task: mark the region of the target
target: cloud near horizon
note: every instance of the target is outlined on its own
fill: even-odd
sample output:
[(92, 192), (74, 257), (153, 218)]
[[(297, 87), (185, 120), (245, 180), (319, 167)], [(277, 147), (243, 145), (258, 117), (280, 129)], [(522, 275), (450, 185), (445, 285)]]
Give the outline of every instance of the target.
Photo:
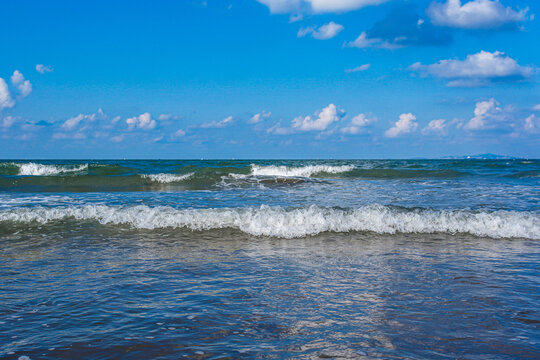
[(202, 128), (223, 128), (232, 124), (233, 118), (233, 116), (229, 116), (220, 121), (213, 121), (208, 123), (204, 123), (199, 126)]
[(368, 115), (362, 113), (353, 117), (350, 124), (340, 129), (340, 132), (346, 134), (355, 135), (361, 133), (369, 125), (377, 121), (377, 118), (373, 117), (368, 117)]
[(499, 122), (505, 118), (505, 114), (501, 108), (499, 102), (492, 98), (486, 101), (481, 101), (476, 103), (474, 111), (474, 117), (469, 120), (463, 127), (464, 129), (473, 131), (487, 129), (495, 127), (495, 122)]
[(272, 113), (270, 112), (263, 111), (254, 115), (249, 119), (248, 123), (252, 124), (256, 124), (261, 122), (269, 118), (271, 118), (270, 117)]
[(406, 134), (410, 133), (416, 130), (419, 124), (416, 121), (416, 117), (411, 113), (404, 113), (399, 116), (399, 120), (395, 122), (394, 126), (389, 129), (385, 132), (385, 136), (389, 138), (394, 138)]
[(340, 121), (343, 116), (345, 112), (334, 104), (330, 104), (324, 108), (313, 116), (300, 116), (296, 118), (292, 121), (292, 128), (297, 130), (304, 131), (323, 131), (327, 129), (327, 127), (333, 123)]
[(153, 119), (152, 118), (151, 114), (147, 112), (144, 113), (137, 116), (126, 119), (126, 124), (128, 125), (128, 129), (130, 130), (134, 130), (136, 128), (143, 130), (150, 130), (155, 128), (157, 124), (157, 122)]

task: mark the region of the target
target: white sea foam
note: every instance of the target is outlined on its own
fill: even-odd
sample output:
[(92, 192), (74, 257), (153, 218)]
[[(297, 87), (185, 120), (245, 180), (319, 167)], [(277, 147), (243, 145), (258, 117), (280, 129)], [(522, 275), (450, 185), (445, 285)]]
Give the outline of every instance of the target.
[(204, 209), (176, 209), (169, 207), (134, 206), (124, 207), (97, 205), (79, 206), (48, 208), (43, 207), (19, 208), (0, 212), (0, 222), (9, 221), (27, 223), (33, 222), (46, 223), (51, 221), (68, 219), (97, 221), (102, 224), (123, 224), (139, 229), (184, 228), (195, 230), (205, 230), (225, 228), (235, 228), (252, 235), (270, 236), (284, 238), (292, 238), (329, 232), (370, 231), (383, 234), (406, 233), (464, 233), (495, 238), (523, 238), (540, 239), (540, 215), (536, 213), (503, 211), (485, 212), (429, 210), (409, 210), (377, 205), (371, 205), (349, 210), (313, 206), (296, 209), (286, 209), (279, 207)]
[(19, 171), (18, 175), (25, 176), (51, 176), (84, 171), (88, 169), (88, 164), (82, 164), (77, 166), (63, 165), (48, 165), (36, 163), (32, 163), (15, 164), (19, 167)]
[(194, 173), (190, 173), (181, 175), (166, 173), (159, 173), (157, 174), (144, 174), (140, 176), (143, 178), (149, 179), (152, 181), (162, 183), (168, 183), (179, 182), (187, 179), (194, 175)]
[(326, 165), (310, 165), (299, 167), (275, 166), (259, 166), (253, 164), (251, 167), (251, 175), (258, 176), (268, 176), (291, 177), (309, 177), (315, 174), (322, 173), (329, 173), (334, 174), (347, 172), (353, 170), (355, 167), (351, 165), (334, 166)]

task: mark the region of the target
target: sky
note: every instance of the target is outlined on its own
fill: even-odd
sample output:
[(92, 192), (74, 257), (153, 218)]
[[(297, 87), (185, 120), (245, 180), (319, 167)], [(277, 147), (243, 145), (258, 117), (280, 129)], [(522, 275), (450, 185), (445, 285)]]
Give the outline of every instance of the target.
[(540, 93), (539, 78), (540, 54), (540, 2), (529, 0), (206, 0), (114, 1), (110, 0), (46, 1), (9, 0), (2, 3), (0, 74), (0, 159), (107, 159), (130, 158), (195, 159), (204, 158), (433, 158), (488, 153), (540, 159)]

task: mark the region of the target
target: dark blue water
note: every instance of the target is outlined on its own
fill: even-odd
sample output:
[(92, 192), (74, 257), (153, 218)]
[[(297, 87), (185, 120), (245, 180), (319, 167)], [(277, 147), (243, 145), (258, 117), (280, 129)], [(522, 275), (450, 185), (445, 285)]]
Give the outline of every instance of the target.
[(492, 358), (540, 358), (540, 196), (540, 162), (517, 160), (477, 161), (381, 160), (369, 161), (143, 161), (3, 162), (0, 166), (0, 358), (64, 359), (83, 358), (101, 359), (254, 358)]

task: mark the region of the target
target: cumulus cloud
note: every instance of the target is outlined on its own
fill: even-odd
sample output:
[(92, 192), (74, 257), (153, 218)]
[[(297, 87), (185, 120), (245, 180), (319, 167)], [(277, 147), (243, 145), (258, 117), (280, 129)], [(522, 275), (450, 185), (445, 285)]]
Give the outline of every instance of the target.
[(297, 117), (292, 122), (292, 128), (303, 131), (321, 131), (326, 130), (327, 127), (333, 123), (338, 121), (344, 116), (344, 111), (340, 109), (333, 104), (329, 104), (329, 105), (313, 116)]
[(350, 124), (340, 129), (340, 132), (346, 134), (352, 134), (352, 135), (361, 133), (364, 128), (377, 120), (373, 117), (369, 117), (365, 114), (361, 113), (353, 117)]
[(320, 40), (326, 40), (335, 37), (345, 28), (341, 25), (333, 22), (328, 23), (323, 25), (318, 28), (310, 27), (302, 28), (298, 31), (297, 36), (299, 37), (303, 37), (309, 34), (314, 38)]
[(229, 116), (224, 119), (220, 121), (213, 121), (208, 123), (204, 123), (199, 127), (204, 128), (223, 128), (231, 124), (233, 119), (233, 116)]
[(416, 121), (416, 117), (411, 113), (404, 113), (399, 116), (399, 120), (394, 124), (394, 126), (389, 129), (385, 132), (385, 136), (390, 138), (394, 138), (399, 136), (403, 134), (411, 133), (417, 129), (418, 125)]
[(321, 13), (326, 13), (330, 12), (337, 13), (361, 9), (361, 8), (372, 5), (378, 5), (389, 0), (256, 0), (259, 2), (269, 7), (271, 13), (300, 13), (304, 12)]
[(73, 130), (79, 126), (83, 121), (87, 121), (92, 122), (98, 119), (104, 119), (106, 116), (101, 108), (99, 109), (98, 109), (97, 113), (89, 114), (82, 114), (82, 113), (76, 116), (70, 118), (63, 123), (61, 127), (65, 130), (69, 131)]
[(370, 64), (364, 64), (354, 68), (348, 69), (345, 70), (346, 73), (360, 72), (368, 70), (370, 68)]
[(3, 78), (0, 78), (0, 111), (5, 108), (9, 108), (14, 107), (15, 103), (11, 96), (8, 86), (6, 82)]
[(538, 104), (534, 106), (533, 109), (535, 111), (540, 111), (540, 104)]
[(263, 121), (271, 116), (271, 112), (267, 112), (263, 111), (254, 115), (249, 119), (248, 123), (253, 124), (255, 124)]
[(52, 72), (53, 70), (54, 69), (50, 66), (48, 66), (41, 64), (37, 64), (35, 68), (37, 72), (41, 73), (39, 74), (44, 74), (48, 72)]
[(442, 3), (433, 1), (426, 11), (432, 22), (435, 25), (467, 29), (491, 29), (512, 26), (516, 27), (517, 23), (526, 20), (527, 9), (518, 11), (514, 10), (509, 7), (504, 7), (499, 0), (475, 0), (467, 2), (462, 5), (461, 0), (448, 0)]
[(155, 128), (157, 124), (155, 120), (153, 119), (152, 118), (150, 113), (146, 112), (138, 116), (133, 117), (126, 119), (126, 123), (128, 126), (129, 130), (132, 130), (136, 128), (144, 130), (150, 130)]
[(446, 85), (451, 86), (480, 86), (499, 81), (516, 81), (528, 79), (533, 75), (534, 71), (532, 67), (521, 66), (513, 59), (502, 52), (496, 51), (492, 53), (487, 51), (480, 51), (479, 53), (468, 55), (465, 60), (442, 60), (436, 63), (429, 65), (423, 65), (420, 63), (416, 63), (410, 66), (408, 70), (418, 71), (424, 74), (452, 80)]
[(21, 72), (17, 70), (15, 70), (11, 77), (11, 81), (14, 87), (15, 86), (16, 87), (22, 97), (26, 97), (27, 96), (31, 93), (32, 89), (32, 85), (29, 80), (26, 80)]
[(429, 122), (427, 126), (422, 129), (422, 134), (425, 135), (435, 134), (442, 135), (446, 135), (447, 131), (447, 127), (446, 120), (444, 119), (436, 119), (438, 120), (433, 120)]
[(486, 101), (481, 101), (476, 103), (474, 113), (474, 117), (469, 120), (463, 127), (464, 129), (469, 130), (480, 130), (494, 128), (498, 125), (497, 124), (507, 119), (507, 115), (505, 111), (501, 108), (499, 102), (492, 98)]

